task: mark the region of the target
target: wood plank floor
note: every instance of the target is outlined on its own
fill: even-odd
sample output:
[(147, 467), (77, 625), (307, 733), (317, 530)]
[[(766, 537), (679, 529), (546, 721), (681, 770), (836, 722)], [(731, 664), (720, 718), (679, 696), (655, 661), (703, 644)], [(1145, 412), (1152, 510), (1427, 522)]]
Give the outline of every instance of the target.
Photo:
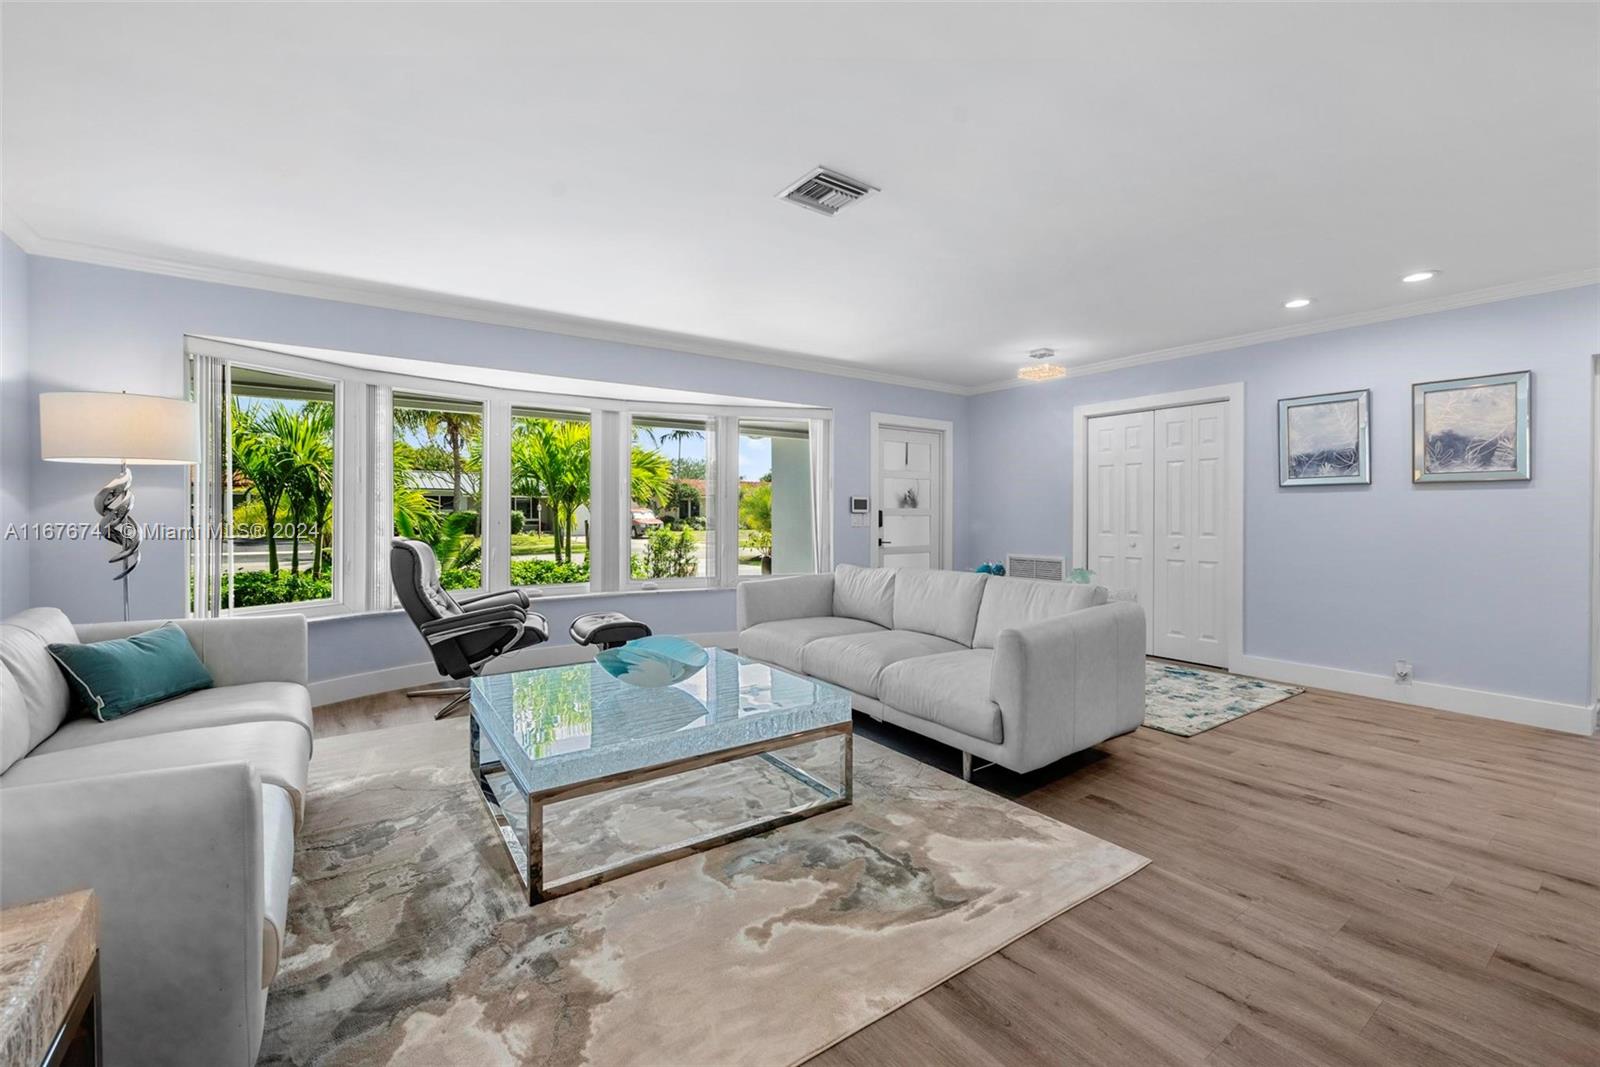
[[(1600, 741), (1320, 691), (1311, 691), (1187, 740), (1144, 729), (1026, 777), (992, 769), (975, 775), (977, 783), (1152, 859), (1147, 869), (1031, 933), (814, 1059), (819, 1067), (899, 1065), (1128, 1064), (1280, 1065), (1353, 1064), (1600, 1064)], [(441, 702), (386, 694), (317, 710), (318, 734), (344, 733), (427, 719)], [(954, 771), (954, 753), (906, 732), (857, 718), (859, 733)]]

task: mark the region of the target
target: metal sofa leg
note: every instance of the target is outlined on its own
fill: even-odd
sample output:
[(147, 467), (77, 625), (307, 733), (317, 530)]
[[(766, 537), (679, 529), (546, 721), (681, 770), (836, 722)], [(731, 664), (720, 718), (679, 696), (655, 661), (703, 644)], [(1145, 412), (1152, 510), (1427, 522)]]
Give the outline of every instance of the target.
[(973, 771), (980, 771), (997, 765), (993, 761), (984, 762), (974, 765), (972, 754), (964, 751), (961, 753), (962, 759), (962, 776), (964, 781), (971, 782)]

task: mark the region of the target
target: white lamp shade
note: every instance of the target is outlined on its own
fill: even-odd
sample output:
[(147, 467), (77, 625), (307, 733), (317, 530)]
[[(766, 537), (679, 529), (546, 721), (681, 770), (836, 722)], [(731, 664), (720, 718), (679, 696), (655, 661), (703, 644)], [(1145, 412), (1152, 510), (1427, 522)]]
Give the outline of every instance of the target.
[(125, 393), (49, 392), (40, 394), (41, 456), (45, 460), (87, 463), (132, 464), (184, 464), (198, 461), (197, 421), (194, 406), (185, 400)]

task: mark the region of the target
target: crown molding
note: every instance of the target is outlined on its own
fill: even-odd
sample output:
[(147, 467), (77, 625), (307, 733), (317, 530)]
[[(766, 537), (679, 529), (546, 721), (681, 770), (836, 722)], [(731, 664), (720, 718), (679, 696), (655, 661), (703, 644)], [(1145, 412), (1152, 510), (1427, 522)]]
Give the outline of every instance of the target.
[(516, 305), (451, 296), (407, 287), (363, 282), (303, 271), (267, 269), (256, 265), (236, 266), (44, 236), (8, 208), (0, 227), (26, 254), (232, 286), (616, 343), (660, 349), (963, 396), (971, 387), (943, 381), (877, 371), (838, 359), (527, 308)]
[[(1032, 383), (1011, 377), (976, 385), (876, 371), (837, 358), (789, 351), (442, 294), (400, 286), (362, 282), (302, 271), (274, 271), (255, 265), (236, 266), (43, 236), (12, 210), (4, 208), (0, 228), (27, 254), (244, 288), (666, 350), (967, 397), (1052, 382)], [(1600, 267), (1555, 275), (1384, 308), (1067, 366), (1067, 375), (1053, 382), (1139, 366), (1600, 283)]]
[[(1587, 269), (1364, 312), (1353, 313), (1321, 320), (1074, 365), (1066, 365), (1067, 374), (1053, 382), (1131, 367), (1379, 323), (1600, 283), (1600, 269)], [(1027, 382), (1013, 377), (966, 389), (967, 395), (980, 395), (1009, 389), (1048, 384)]]

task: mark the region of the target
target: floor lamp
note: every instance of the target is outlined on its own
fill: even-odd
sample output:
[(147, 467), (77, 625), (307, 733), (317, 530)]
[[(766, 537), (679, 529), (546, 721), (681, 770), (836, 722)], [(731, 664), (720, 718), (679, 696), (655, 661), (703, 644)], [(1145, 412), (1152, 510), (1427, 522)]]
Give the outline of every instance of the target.
[(123, 621), (129, 620), (129, 577), (140, 561), (141, 531), (130, 513), (133, 503), (131, 465), (161, 465), (192, 464), (198, 461), (198, 430), (194, 406), (186, 400), (124, 393), (49, 392), (40, 394), (41, 457), (48, 461), (119, 465), (120, 471), (94, 497), (100, 535), (117, 548), (109, 561), (119, 569), (112, 579), (122, 583)]

